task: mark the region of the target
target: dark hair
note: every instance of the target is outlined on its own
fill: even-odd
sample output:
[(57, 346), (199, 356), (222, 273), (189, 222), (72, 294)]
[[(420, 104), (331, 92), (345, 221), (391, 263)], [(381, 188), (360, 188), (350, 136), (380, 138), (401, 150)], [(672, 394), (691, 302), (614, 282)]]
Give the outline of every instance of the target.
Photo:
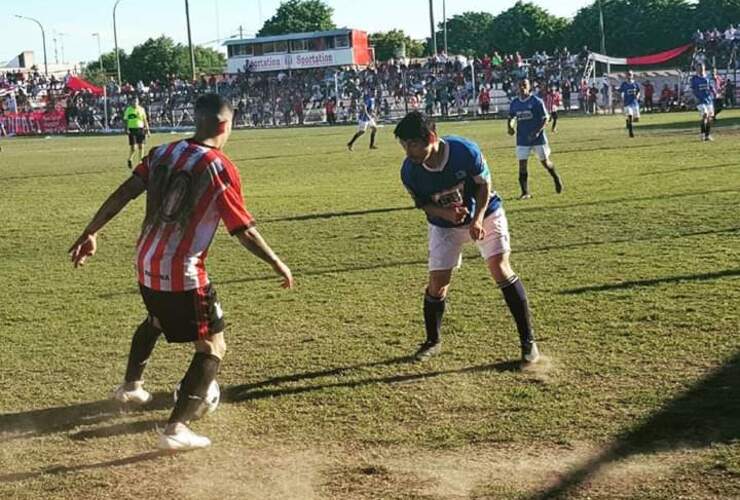
[(394, 136), (398, 139), (405, 141), (414, 140), (429, 140), (431, 134), (436, 132), (436, 128), (434, 120), (429, 116), (422, 112), (418, 111), (412, 111), (407, 114), (396, 126), (394, 130)]
[(233, 111), (230, 101), (215, 93), (209, 93), (201, 96), (195, 101), (195, 111), (196, 115), (200, 115), (206, 118), (216, 118), (223, 109), (228, 109), (229, 111)]

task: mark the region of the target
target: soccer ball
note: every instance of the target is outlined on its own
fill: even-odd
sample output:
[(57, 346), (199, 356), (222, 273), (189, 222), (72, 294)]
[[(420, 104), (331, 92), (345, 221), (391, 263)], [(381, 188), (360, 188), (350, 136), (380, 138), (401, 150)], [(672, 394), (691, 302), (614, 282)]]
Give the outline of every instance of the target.
[[(220, 399), (220, 388), (216, 380), (213, 380), (209, 386), (206, 397), (193, 418), (195, 420), (202, 418), (207, 415), (212, 413), (217, 409)], [(181, 384), (181, 380), (177, 384), (174, 390), (174, 403), (178, 401)]]

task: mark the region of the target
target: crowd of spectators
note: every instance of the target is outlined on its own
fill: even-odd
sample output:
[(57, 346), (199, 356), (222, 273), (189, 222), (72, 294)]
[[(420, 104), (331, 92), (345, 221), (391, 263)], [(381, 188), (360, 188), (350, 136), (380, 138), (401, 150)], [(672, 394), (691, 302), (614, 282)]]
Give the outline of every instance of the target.
[(692, 38), (695, 48), (695, 62), (701, 62), (711, 66), (731, 67), (735, 69), (739, 68), (737, 57), (738, 48), (740, 47), (740, 30), (731, 24), (725, 30), (721, 31), (716, 28), (705, 31), (698, 30), (693, 34)]
[[(550, 54), (539, 50), (526, 59), (519, 52), (501, 55), (497, 51), (472, 59), (442, 53), (431, 58), (408, 60), (396, 59), (362, 68), (325, 68), (265, 73), (252, 71), (247, 67), (233, 75), (203, 76), (194, 83), (172, 76), (157, 81), (117, 84), (112, 77), (106, 85), (107, 100), (89, 92), (64, 92), (66, 79), (47, 78), (37, 72), (0, 75), (0, 90), (11, 88), (16, 92), (13, 102), (0, 98), (0, 111), (26, 111), (33, 108), (63, 106), (71, 129), (85, 131), (108, 127), (120, 129), (123, 110), (134, 95), (139, 97), (153, 127), (179, 127), (193, 124), (192, 104), (199, 93), (217, 92), (230, 99), (235, 106), (235, 126), (280, 126), (321, 122), (346, 123), (355, 121), (365, 94), (373, 94), (378, 105), (377, 114), (380, 119), (393, 120), (409, 109), (422, 109), (431, 114), (460, 117), (501, 112), (516, 92), (516, 82), (525, 76), (531, 79), (536, 93), (543, 95), (547, 89), (557, 89), (562, 95), (563, 109), (595, 114), (614, 108), (608, 97), (619, 98), (607, 82), (588, 81), (584, 79), (584, 70), (589, 54), (588, 47), (572, 54), (565, 46)], [(724, 32), (696, 33), (703, 41), (697, 43), (696, 57), (705, 57), (723, 50), (736, 48), (740, 31), (731, 26)], [(656, 101), (658, 109), (673, 109), (680, 89), (665, 88), (653, 99), (654, 90), (649, 84), (645, 91), (651, 93), (650, 108)]]

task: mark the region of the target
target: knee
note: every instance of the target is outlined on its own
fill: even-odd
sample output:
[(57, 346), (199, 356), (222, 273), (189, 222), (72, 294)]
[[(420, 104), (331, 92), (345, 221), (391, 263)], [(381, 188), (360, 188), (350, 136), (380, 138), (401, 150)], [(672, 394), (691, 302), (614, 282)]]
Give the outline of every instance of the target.
[(509, 279), (514, 273), (507, 254), (501, 254), (490, 257), (488, 261), (488, 267), (492, 277), (496, 283), (500, 283)]
[(439, 285), (430, 283), (427, 288), (425, 292), (427, 296), (431, 297), (431, 298), (440, 300), (445, 299), (449, 288), (449, 284), (445, 285)]
[(218, 357), (220, 359), (224, 358), (226, 351), (226, 344), (222, 333), (220, 333), (210, 337), (210, 338), (197, 341), (195, 345), (196, 351), (201, 353), (208, 354)]

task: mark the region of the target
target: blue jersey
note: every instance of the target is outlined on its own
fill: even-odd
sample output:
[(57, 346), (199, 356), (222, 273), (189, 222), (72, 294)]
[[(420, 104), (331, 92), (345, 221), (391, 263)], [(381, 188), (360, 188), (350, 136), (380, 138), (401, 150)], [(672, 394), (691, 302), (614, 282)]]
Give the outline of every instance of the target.
[(704, 76), (694, 75), (691, 79), (690, 83), (693, 94), (697, 100), (698, 104), (713, 104), (713, 86), (710, 77)]
[(523, 101), (519, 96), (511, 102), (509, 110), (509, 117), (517, 119), (516, 136), (517, 146), (530, 146), (547, 144), (547, 138), (543, 128), (548, 116), (544, 102), (537, 96), (531, 95)]
[[(455, 227), (469, 224), (476, 209), (475, 194), (479, 185), (490, 181), (490, 173), (485, 159), (478, 145), (462, 137), (448, 136), (442, 138), (448, 148), (448, 159), (441, 169), (433, 171), (423, 165), (417, 164), (408, 159), (403, 162), (401, 169), (401, 180), (413, 198), (418, 209), (430, 203), (441, 207), (466, 206), (470, 214), (461, 224), (456, 225), (444, 219), (427, 216), (429, 223), (442, 227)], [(494, 192), (489, 199), (485, 214), (487, 216), (499, 208), (502, 203), (498, 195)]]
[(363, 100), (365, 109), (360, 113), (359, 121), (371, 121), (375, 105), (375, 100), (371, 95), (366, 95)]
[(624, 106), (632, 106), (639, 103), (638, 101), (638, 97), (640, 90), (639, 84), (635, 82), (624, 81), (619, 88), (619, 92), (622, 94)]

